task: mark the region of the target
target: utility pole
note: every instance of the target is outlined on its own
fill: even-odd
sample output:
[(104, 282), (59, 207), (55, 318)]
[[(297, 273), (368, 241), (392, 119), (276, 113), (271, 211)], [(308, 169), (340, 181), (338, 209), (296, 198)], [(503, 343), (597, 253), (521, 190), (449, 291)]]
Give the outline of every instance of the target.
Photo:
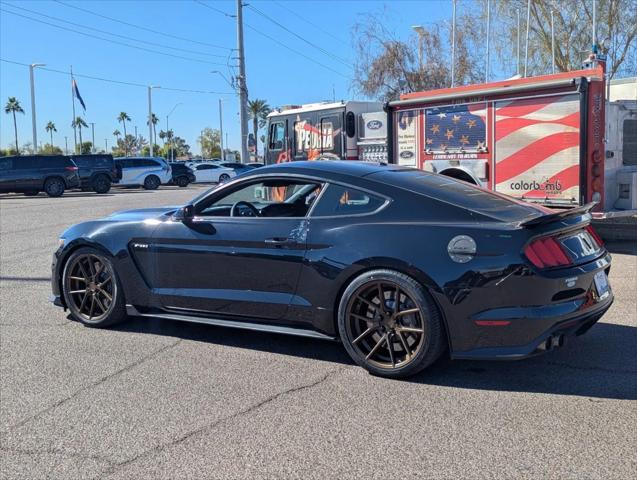
[(242, 0), (237, 0), (237, 42), (239, 69), (238, 84), (240, 107), (241, 139), (241, 163), (249, 163), (249, 157), (247, 145), (248, 135), (247, 95), (247, 91), (245, 67), (244, 41), (243, 37)]
[(490, 39), (490, 0), (487, 0), (487, 14), (486, 37), (486, 50), (485, 73), (485, 83), (489, 82), (489, 77), (490, 55), (490, 47), (489, 43)]
[(108, 153), (108, 140), (109, 139), (105, 138), (105, 153)]
[(592, 44), (594, 48), (597, 45), (596, 28), (596, 0), (593, 0), (592, 17)]
[(555, 71), (555, 46), (554, 25), (554, 12), (552, 9), (550, 13), (551, 15), (551, 39), (552, 61), (552, 72), (554, 75)]
[(528, 59), (528, 48), (529, 38), (530, 18), (530, 14), (531, 0), (527, 0), (527, 13), (526, 34), (525, 49), (524, 72), (524, 77), (528, 76), (527, 75)]
[(91, 124), (92, 134), (92, 144), (91, 153), (95, 153), (95, 144), (94, 127), (95, 123), (93, 122), (88, 122)]
[(72, 69), (72, 66), (70, 66), (70, 72), (72, 83), (71, 81), (72, 105), (73, 119), (72, 124), (74, 132), (74, 153), (77, 152), (77, 126), (75, 123), (76, 118), (75, 105), (75, 100), (74, 81)]
[(516, 74), (520, 76), (520, 22), (520, 11), (521, 10), (517, 9), (517, 63)]
[(68, 138), (67, 136), (63, 137), (65, 138), (65, 155), (68, 155)]
[(30, 75), (30, 90), (31, 96), (32, 118), (32, 127), (33, 143), (36, 154), (37, 152), (37, 128), (36, 115), (35, 98), (34, 75), (34, 68), (41, 66), (44, 66), (44, 64), (36, 64), (38, 63), (29, 65)]
[[(178, 106), (183, 104), (184, 103), (180, 102), (175, 105), (167, 115), (166, 118), (166, 134), (169, 135), (169, 117), (174, 111)], [(173, 159), (174, 161), (172, 136), (171, 135), (168, 139), (170, 143), (170, 153), (169, 157), (172, 162)]]
[(422, 75), (423, 65), (423, 47), (424, 37), (425, 31), (423, 25), (412, 25), (412, 29), (418, 34), (418, 53), (419, 67), (419, 71)]
[(219, 103), (219, 112), (220, 134), (220, 138), (221, 160), (225, 160), (224, 150), (223, 131), (223, 123), (222, 104), (222, 100), (220, 97), (218, 101)]
[(452, 42), (451, 75), (451, 87), (455, 87), (455, 41), (456, 19), (456, 0), (452, 0)]

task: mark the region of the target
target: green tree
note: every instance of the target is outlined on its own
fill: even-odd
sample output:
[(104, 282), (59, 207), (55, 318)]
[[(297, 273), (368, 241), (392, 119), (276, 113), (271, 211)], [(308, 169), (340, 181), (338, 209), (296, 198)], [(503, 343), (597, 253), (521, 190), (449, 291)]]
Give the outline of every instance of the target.
[[(124, 134), (124, 138), (128, 137), (127, 136), (126, 126), (126, 122), (131, 120), (130, 116), (125, 112), (121, 111), (117, 118), (118, 122), (122, 123), (123, 124)], [(128, 155), (128, 150), (125, 151), (126, 155)]]
[[(159, 119), (154, 112), (153, 114), (152, 112), (150, 122), (152, 123), (152, 127), (154, 143), (155, 145), (157, 142), (157, 137), (156, 126), (159, 121)], [(149, 123), (147, 120), (146, 124), (148, 125)]]
[(46, 124), (45, 130), (50, 133), (50, 141), (51, 139), (50, 145), (53, 146), (53, 132), (57, 132), (56, 126), (55, 126), (54, 122), (50, 121)]
[(255, 143), (255, 157), (258, 157), (258, 129), (265, 127), (267, 115), (272, 111), (266, 100), (260, 99), (248, 100), (248, 113), (253, 123), (253, 132)]
[(51, 144), (45, 144), (41, 150), (41, 153), (52, 155), (62, 155), (63, 153), (62, 149), (58, 147)]
[(80, 143), (80, 148), (81, 150), (82, 140), (82, 128), (88, 128), (88, 124), (79, 116), (72, 121), (72, 122), (71, 126), (76, 129), (78, 130)]
[(201, 154), (203, 158), (220, 158), (220, 152), (221, 154), (220, 145), (221, 136), (219, 129), (213, 129), (208, 127), (203, 129), (200, 136), (198, 137), (198, 141), (201, 146)]
[(93, 145), (91, 141), (86, 141), (81, 143), (80, 148), (80, 154), (88, 154), (92, 153)]
[(20, 113), (24, 114), (24, 111), (16, 97), (9, 97), (4, 109), (6, 114), (12, 114), (13, 116), (14, 127), (15, 139), (15, 145), (17, 154), (19, 155), (19, 150), (17, 128), (16, 113)]

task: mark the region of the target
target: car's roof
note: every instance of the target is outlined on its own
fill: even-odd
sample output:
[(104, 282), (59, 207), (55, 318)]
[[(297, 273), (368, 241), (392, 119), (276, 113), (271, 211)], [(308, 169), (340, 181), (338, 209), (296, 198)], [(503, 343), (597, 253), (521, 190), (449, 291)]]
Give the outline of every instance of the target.
[(315, 175), (326, 174), (331, 174), (360, 177), (372, 174), (378, 172), (393, 169), (399, 169), (406, 168), (395, 165), (375, 162), (351, 161), (319, 160), (313, 161), (299, 161), (287, 162), (274, 165), (267, 165), (259, 169), (259, 174), (272, 173), (289, 173)]

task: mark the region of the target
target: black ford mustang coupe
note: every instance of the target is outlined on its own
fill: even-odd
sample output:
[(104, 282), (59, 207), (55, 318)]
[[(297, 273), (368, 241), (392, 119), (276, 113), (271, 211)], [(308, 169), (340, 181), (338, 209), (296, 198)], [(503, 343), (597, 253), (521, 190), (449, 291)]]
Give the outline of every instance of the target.
[(123, 211), (105, 218), (75, 225), (63, 233), (53, 261), (53, 302), (69, 310), (73, 318), (89, 326), (104, 327), (123, 320), (129, 315), (161, 318), (341, 340), (353, 360), (374, 374), (390, 377), (408, 376), (424, 369), (448, 349), (452, 358), (475, 359), (518, 359), (563, 346), (567, 338), (584, 333), (605, 313), (614, 299), (607, 279), (611, 258), (590, 224), (589, 206), (556, 212), (521, 202), (447, 177), (392, 165), (357, 162), (317, 161), (290, 163), (260, 168), (204, 193), (185, 206)]

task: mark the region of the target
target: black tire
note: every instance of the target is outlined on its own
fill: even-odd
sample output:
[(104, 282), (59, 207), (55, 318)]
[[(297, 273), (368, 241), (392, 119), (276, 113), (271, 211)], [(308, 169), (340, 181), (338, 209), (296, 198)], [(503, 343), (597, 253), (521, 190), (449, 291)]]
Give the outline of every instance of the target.
[(223, 183), (229, 180), (230, 178), (230, 176), (229, 175), (224, 173), (225, 174), (221, 174), (219, 178), (219, 183)]
[(188, 186), (190, 182), (186, 176), (178, 176), (175, 182), (178, 186), (183, 188)]
[(149, 175), (149, 176), (145, 178), (143, 186), (144, 189), (149, 190), (156, 190), (159, 186), (161, 183), (160, 179), (155, 175)]
[(31, 191), (29, 191), (23, 192), (23, 195), (26, 196), (37, 196), (39, 193), (39, 191), (35, 190)]
[(45, 180), (44, 186), (44, 190), (49, 197), (58, 197), (62, 196), (65, 190), (65, 183), (61, 178), (57, 177), (51, 177)]
[[(82, 247), (71, 254), (64, 266), (62, 278), (62, 291), (65, 302), (73, 318), (87, 326), (101, 328), (115, 324), (127, 319), (124, 293), (113, 265), (111, 257), (93, 248), (87, 247)], [(81, 280), (82, 276), (86, 280)]]
[(101, 194), (105, 194), (109, 192), (111, 188), (111, 181), (109, 177), (105, 175), (98, 175), (93, 179), (92, 184), (92, 190), (96, 193)]
[[(390, 378), (400, 378), (413, 375), (423, 370), (437, 360), (446, 348), (445, 332), (439, 312), (431, 297), (421, 285), (411, 277), (396, 271), (385, 269), (379, 269), (363, 273), (349, 284), (342, 295), (338, 309), (338, 326), (340, 337), (347, 352), (356, 363), (375, 375)], [(374, 293), (374, 289), (381, 292), (384, 301), (380, 308), (380, 293)]]

